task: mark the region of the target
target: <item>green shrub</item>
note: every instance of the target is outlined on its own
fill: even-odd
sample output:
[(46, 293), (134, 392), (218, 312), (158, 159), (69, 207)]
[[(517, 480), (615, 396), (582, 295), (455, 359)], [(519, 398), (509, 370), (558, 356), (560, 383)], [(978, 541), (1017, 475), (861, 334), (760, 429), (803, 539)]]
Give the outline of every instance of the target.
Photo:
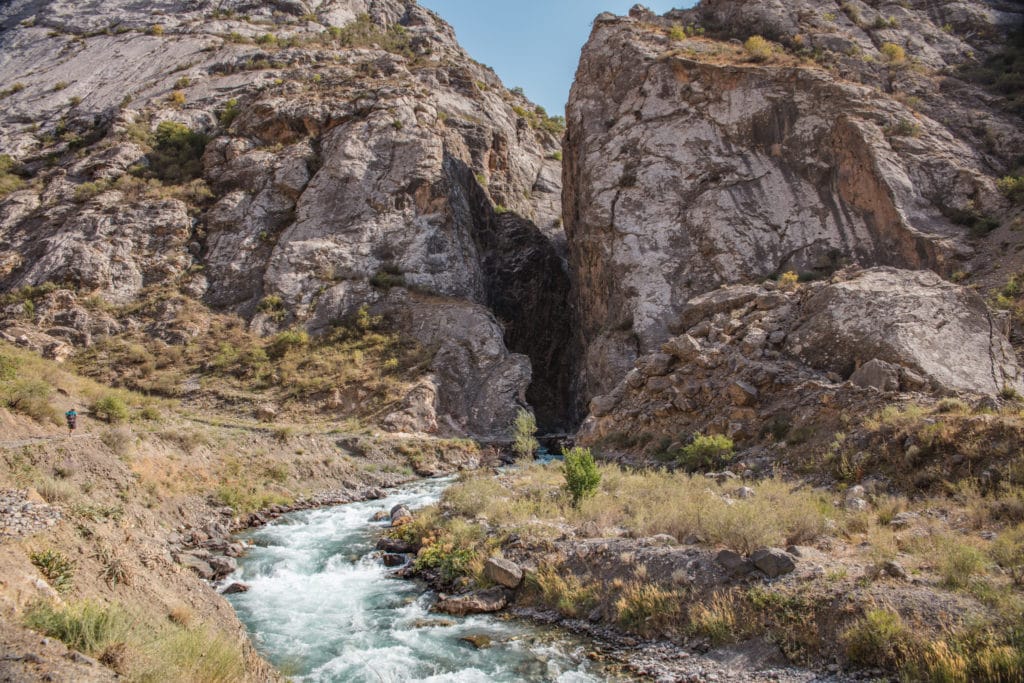
[(16, 161), (9, 155), (4, 154), (0, 156), (0, 199), (11, 193), (21, 189), (25, 186), (25, 181), (18, 175), (14, 171), (19, 167)]
[(601, 480), (601, 475), (589, 448), (574, 447), (570, 449), (563, 449), (563, 473), (565, 480), (565, 487), (571, 495), (573, 507), (578, 507), (581, 501), (594, 495), (597, 491)]
[(71, 648), (90, 655), (99, 655), (110, 645), (124, 638), (128, 631), (128, 622), (123, 612), (117, 607), (99, 605), (88, 600), (78, 603), (57, 607), (47, 603), (38, 603), (29, 610), (25, 617), (26, 625), (51, 637), (57, 638)]
[(517, 413), (513, 426), (513, 440), (512, 449), (521, 460), (532, 460), (539, 447), (539, 443), (535, 437), (537, 426), (535, 417), (531, 412), (521, 408)]
[(993, 543), (990, 552), (992, 559), (1009, 574), (1015, 583), (1020, 586), (1024, 586), (1024, 525), (1018, 525), (999, 534)]
[(51, 385), (41, 380), (29, 378), (20, 378), (7, 381), (0, 382), (0, 404), (16, 412), (27, 415), (39, 422), (51, 422), (57, 425), (61, 424), (60, 413), (49, 404), (55, 390)]
[(129, 410), (124, 400), (119, 396), (112, 394), (106, 394), (96, 401), (91, 407), (92, 412), (112, 424), (126, 421), (129, 417)]
[(971, 578), (983, 570), (985, 562), (985, 558), (981, 551), (974, 547), (958, 543), (954, 539), (949, 539), (948, 543), (943, 544), (945, 549), (938, 559), (938, 570), (943, 579), (944, 585), (950, 588), (962, 588), (968, 585)]
[(912, 642), (912, 635), (898, 613), (884, 609), (873, 609), (867, 611), (863, 619), (845, 631), (841, 638), (847, 658), (856, 666), (895, 669), (904, 662)]
[(309, 345), (309, 334), (302, 330), (287, 330), (278, 334), (274, 337), (266, 348), (266, 352), (269, 358), (274, 360), (278, 360), (284, 357), (290, 350), (302, 348)]
[(72, 588), (75, 567), (75, 563), (60, 552), (52, 549), (30, 553), (30, 561), (39, 569), (42, 574), (57, 591), (62, 593), (66, 592)]
[[(205, 134), (193, 131), (183, 124), (171, 121), (163, 121), (158, 126), (153, 137), (154, 145), (153, 151), (148, 155), (149, 168), (141, 172), (165, 182), (176, 184), (183, 184), (202, 176), (202, 156), (210, 137)], [(184, 102), (184, 96), (182, 92), (179, 104)]]
[(678, 459), (679, 465), (689, 472), (720, 469), (730, 462), (734, 454), (734, 442), (725, 435), (695, 435), (694, 440), (689, 444), (681, 449)]
[(752, 61), (758, 62), (762, 62), (771, 58), (773, 54), (773, 48), (770, 42), (761, 36), (756, 35), (749, 38), (744, 44), (744, 48)]
[(997, 185), (1000, 191), (1008, 198), (1016, 204), (1020, 204), (1024, 203), (1024, 176), (1006, 176), (998, 181)]
[(230, 127), (231, 123), (235, 120), (240, 112), (237, 99), (231, 98), (225, 105), (224, 109), (222, 109), (218, 117), (219, 122), (222, 127), (226, 128)]

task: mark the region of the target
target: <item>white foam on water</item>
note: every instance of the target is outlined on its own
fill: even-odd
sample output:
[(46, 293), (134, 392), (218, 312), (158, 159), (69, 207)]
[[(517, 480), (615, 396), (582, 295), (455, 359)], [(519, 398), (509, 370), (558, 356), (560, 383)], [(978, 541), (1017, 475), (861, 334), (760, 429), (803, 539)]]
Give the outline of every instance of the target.
[[(228, 596), (260, 651), (274, 663), (286, 667), (293, 680), (314, 683), (356, 682), (383, 683), (405, 681), (468, 683), (531, 681), (556, 681), (560, 683), (587, 683), (604, 679), (592, 673), (579, 645), (564, 638), (537, 638), (538, 631), (525, 624), (482, 616), (460, 619), (444, 616), (456, 625), (415, 628), (416, 621), (437, 618), (429, 612), (431, 600), (420, 584), (392, 578), (377, 558), (371, 555), (381, 525), (368, 522), (374, 512), (402, 503), (414, 509), (436, 502), (451, 479), (423, 481), (396, 491), (385, 499), (289, 514), (268, 526), (245, 534), (256, 543), (228, 580), (245, 581), (250, 591)], [(483, 634), (492, 639), (492, 647), (480, 651), (459, 638)]]

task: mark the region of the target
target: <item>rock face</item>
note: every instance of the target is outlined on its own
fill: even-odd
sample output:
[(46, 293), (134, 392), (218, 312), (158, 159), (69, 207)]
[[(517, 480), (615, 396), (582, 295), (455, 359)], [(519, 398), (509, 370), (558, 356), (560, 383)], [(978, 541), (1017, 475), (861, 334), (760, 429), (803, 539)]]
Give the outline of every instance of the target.
[[(268, 3), (167, 0), (144, 7), (127, 0), (83, 5), (62, 0), (16, 0), (0, 8), (0, 83), (19, 85), (5, 94), (0, 126), (0, 153), (10, 154), (27, 183), (0, 201), (0, 291), (55, 281), (84, 297), (96, 293), (109, 303), (129, 303), (154, 286), (172, 286), (217, 310), (237, 312), (263, 335), (297, 325), (318, 334), (366, 307), (403, 327), (421, 346), (439, 349), (425, 379), (389, 422), (389, 429), (501, 434), (528, 400), (535, 402), (542, 424), (566, 426), (570, 377), (564, 357), (571, 331), (561, 217), (558, 125), (461, 50), (450, 27), (429, 11), (403, 0), (316, 0)], [(163, 121), (191, 128), (202, 159), (167, 169), (155, 134)]]
[(960, 393), (995, 396), (1007, 388), (1024, 393), (1024, 378), (1012, 348), (975, 292), (944, 282), (934, 273), (881, 267), (862, 271), (851, 269), (838, 272), (831, 282), (816, 282), (782, 291), (772, 282), (758, 287), (735, 284), (695, 298), (683, 308), (679, 319), (695, 324), (683, 334), (669, 339), (659, 350), (640, 358), (615, 389), (590, 401), (590, 413), (577, 438), (593, 444), (614, 433), (648, 433), (677, 439), (681, 433), (723, 433), (740, 440), (753, 438), (773, 424), (784, 432), (800, 424), (811, 424), (825, 406), (865, 414), (885, 401), (883, 391), (930, 391), (940, 394)]
[(802, 323), (787, 337), (786, 350), (816, 368), (849, 377), (862, 362), (854, 377), (880, 389), (898, 390), (900, 366), (926, 379), (933, 386), (947, 392), (965, 391), (996, 396), (1005, 386), (1019, 391), (1023, 388), (1015, 354), (978, 294), (946, 282), (930, 271), (912, 273), (877, 268), (852, 279), (825, 288), (802, 305)]
[[(583, 343), (582, 367), (586, 398), (608, 393), (641, 357), (693, 324), (678, 323), (688, 301), (723, 284), (768, 278), (789, 270), (822, 277), (849, 262), (951, 273), (975, 248), (964, 224), (983, 225), (983, 217), (1004, 215), (1007, 207), (995, 187), (995, 179), (1008, 172), (1024, 149), (1020, 120), (1000, 110), (981, 89), (950, 75), (973, 55), (991, 54), (1006, 30), (1022, 21), (1019, 6), (958, 2), (936, 16), (920, 1), (877, 9), (860, 2), (742, 2), (738, 0), (705, 0), (695, 10), (658, 17), (639, 8), (628, 17), (600, 16), (584, 49), (569, 103), (564, 172), (564, 207)], [(737, 43), (756, 33), (781, 42), (771, 60), (756, 63)], [(886, 42), (900, 46), (919, 66), (900, 65), (879, 51)], [(981, 126), (993, 134), (987, 145), (972, 130)]]

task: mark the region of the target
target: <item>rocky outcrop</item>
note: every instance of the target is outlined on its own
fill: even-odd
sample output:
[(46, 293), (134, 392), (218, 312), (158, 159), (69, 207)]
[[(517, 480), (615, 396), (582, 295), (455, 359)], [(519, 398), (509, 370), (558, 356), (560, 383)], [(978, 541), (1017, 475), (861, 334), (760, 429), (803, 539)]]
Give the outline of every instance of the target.
[(321, 333), (365, 307), (388, 318), (422, 347), (439, 351), (403, 406), (383, 420), (390, 429), (502, 435), (517, 410), (535, 401), (543, 423), (564, 426), (568, 418), (568, 283), (561, 226), (558, 124), (461, 51), (450, 27), (429, 11), (403, 0), (313, 0), (291, 3), (192, 3), (170, 0), (145, 7), (122, 0), (88, 8), (61, 0), (16, 0), (0, 10), (0, 83), (19, 85), (4, 93), (0, 153), (11, 155), (26, 185), (0, 201), (0, 291), (56, 282), (83, 297), (94, 294), (113, 304), (130, 303), (155, 286), (173, 287), (215, 309), (243, 315), (253, 330), (268, 335), (294, 325)]
[[(825, 413), (845, 410), (858, 414), (869, 412), (899, 391), (996, 396), (1008, 390), (1024, 393), (1024, 376), (1003, 331), (975, 292), (945, 282), (932, 272), (877, 268), (863, 271), (840, 271), (832, 280), (782, 289), (771, 281), (758, 286), (732, 285), (692, 299), (683, 309), (680, 319), (693, 324), (683, 335), (669, 339), (659, 351), (640, 357), (618, 386), (608, 393), (594, 398), (578, 438), (585, 443), (596, 443), (618, 433), (658, 435), (667, 438), (666, 452), (673, 452), (692, 433), (722, 433), (749, 443), (775, 429), (777, 439), (816, 422)], [(882, 377), (881, 386), (865, 379)]]
[[(746, 3), (735, 0), (705, 0), (694, 10), (658, 17), (637, 7), (628, 18), (601, 14), (584, 49), (569, 103), (564, 172), (564, 207), (584, 349), (581, 367), (588, 397), (608, 393), (638, 359), (687, 328), (678, 321), (689, 300), (724, 284), (755, 281), (790, 271), (821, 278), (848, 263), (950, 272), (976, 248), (965, 223), (982, 231), (1007, 210), (994, 181), (1010, 170), (1024, 148), (1019, 122), (977, 87), (952, 76), (959, 65), (992, 51), (1021, 16), (1017, 7), (958, 2), (939, 11), (918, 2), (876, 9), (861, 2)], [(737, 43), (757, 33), (779, 41), (771, 58), (756, 61)], [(888, 42), (904, 51), (906, 63), (880, 52)], [(968, 128), (991, 130), (992, 140), (983, 145)], [(951, 21), (964, 28), (941, 29)]]
[(864, 381), (872, 374), (878, 379), (862, 383), (884, 389), (897, 389), (902, 383), (910, 388), (923, 388), (925, 383), (942, 391), (998, 395), (1005, 387), (1017, 391), (1024, 389), (1015, 354), (999, 325), (976, 292), (945, 282), (932, 272), (907, 273), (888, 269), (876, 269), (822, 289), (803, 303), (800, 323), (787, 337), (785, 350), (815, 368)]

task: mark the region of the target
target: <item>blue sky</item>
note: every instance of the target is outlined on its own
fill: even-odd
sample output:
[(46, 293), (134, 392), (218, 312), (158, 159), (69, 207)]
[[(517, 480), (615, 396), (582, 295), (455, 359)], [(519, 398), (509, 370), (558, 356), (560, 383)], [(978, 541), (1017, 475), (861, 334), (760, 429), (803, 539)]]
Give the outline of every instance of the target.
[[(581, 48), (589, 35), (593, 18), (605, 10), (624, 16), (637, 0), (519, 0), (510, 2), (505, 0), (419, 0), (420, 4), (436, 12), (454, 27), (460, 43), (475, 60), (493, 67), (508, 88), (521, 86), (533, 101), (545, 107), (550, 115), (562, 115), (578, 62)], [(690, 7), (695, 3), (691, 0), (650, 0), (641, 3), (660, 14), (676, 7)]]

